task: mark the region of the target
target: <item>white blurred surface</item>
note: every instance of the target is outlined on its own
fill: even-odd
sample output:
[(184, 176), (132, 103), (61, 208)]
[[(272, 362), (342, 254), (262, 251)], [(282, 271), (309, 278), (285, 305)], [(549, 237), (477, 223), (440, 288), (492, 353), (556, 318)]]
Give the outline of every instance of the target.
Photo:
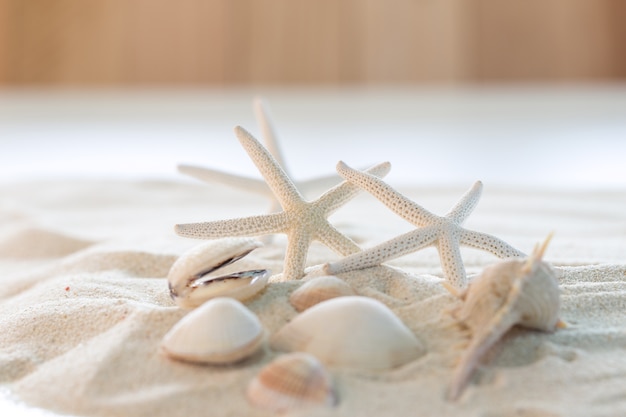
[(355, 167), (363, 167), (385, 160), (391, 161), (393, 168), (387, 179), (392, 184), (453, 184), (468, 185), (479, 178), (487, 185), (510, 185), (549, 188), (624, 188), (626, 184), (626, 85), (590, 87), (540, 87), (452, 89), (350, 89), (117, 91), (68, 92), (64, 91), (0, 91), (0, 181), (98, 177), (140, 179), (186, 179), (175, 171), (178, 163), (195, 164), (253, 176), (260, 176), (233, 135), (232, 128), (239, 124), (256, 134), (260, 132), (253, 117), (252, 99), (259, 94), (267, 99), (290, 172), (296, 181), (333, 172), (337, 161), (342, 160)]
[(63, 416), (43, 409), (31, 407), (23, 403), (16, 398), (5, 388), (0, 387), (0, 416), (7, 417), (61, 417)]

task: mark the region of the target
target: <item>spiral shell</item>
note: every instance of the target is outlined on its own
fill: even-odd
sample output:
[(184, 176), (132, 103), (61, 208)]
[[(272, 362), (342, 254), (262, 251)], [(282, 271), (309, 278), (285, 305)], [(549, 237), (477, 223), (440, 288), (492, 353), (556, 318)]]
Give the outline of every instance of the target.
[(246, 394), (249, 402), (254, 406), (276, 412), (281, 412), (315, 406), (333, 406), (338, 402), (333, 387), (331, 377), (318, 360), (307, 353), (298, 352), (289, 354), (282, 355), (261, 369), (260, 373), (250, 382)]
[(424, 354), (424, 349), (417, 338), (391, 310), (379, 301), (365, 297), (355, 296), (345, 296), (324, 301), (306, 310), (277, 332), (271, 339), (271, 348), (282, 351), (303, 351), (312, 354), (326, 365), (357, 369), (382, 370), (397, 367), (413, 360)]
[(471, 331), (472, 338), (455, 371), (448, 395), (449, 399), (456, 399), (461, 394), (480, 358), (512, 327), (516, 325), (537, 330), (551, 332), (565, 325), (559, 319), (560, 293), (555, 272), (542, 258), (551, 237), (550, 235), (541, 247), (537, 247), (534, 252), (527, 260), (513, 259), (503, 261), (486, 268), (470, 285), (467, 290), (458, 295), (463, 301), (462, 306), (453, 312), (453, 316)]
[(231, 298), (221, 297), (210, 300), (184, 317), (165, 335), (161, 345), (164, 352), (172, 358), (184, 361), (214, 364), (225, 364), (237, 362), (254, 354), (262, 345), (264, 332), (258, 317), (240, 302)]

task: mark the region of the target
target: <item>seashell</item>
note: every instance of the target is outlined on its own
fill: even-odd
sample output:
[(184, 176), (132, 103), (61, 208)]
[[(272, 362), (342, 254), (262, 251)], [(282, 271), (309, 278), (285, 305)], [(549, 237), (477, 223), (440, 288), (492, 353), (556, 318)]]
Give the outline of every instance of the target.
[[(463, 300), (463, 305), (451, 314), (472, 332), (471, 342), (464, 352), (454, 372), (452, 383), (448, 392), (448, 398), (454, 400), (462, 393), (481, 357), (511, 328), (516, 325), (532, 329), (550, 332), (566, 325), (559, 319), (560, 293), (555, 272), (542, 258), (552, 235), (549, 235), (540, 248), (536, 247), (532, 255), (525, 260), (513, 259), (503, 261), (486, 268), (469, 286), (464, 292), (456, 295)], [(447, 287), (454, 295), (456, 290)]]
[(192, 362), (215, 364), (222, 364), (233, 363), (244, 359), (255, 353), (262, 345), (264, 332), (258, 317), (240, 302), (232, 298), (220, 297), (208, 301), (182, 318), (165, 336), (162, 342), (162, 348), (167, 355), (175, 359)]
[(377, 370), (393, 368), (414, 360), (424, 354), (424, 349), (418, 339), (388, 307), (376, 300), (359, 296), (345, 296), (324, 301), (308, 309), (296, 317), (276, 333), (271, 340), (272, 348), (283, 351), (303, 351), (312, 354), (326, 365), (357, 369)]
[(326, 300), (342, 296), (347, 296), (356, 295), (356, 291), (344, 281), (335, 276), (320, 276), (309, 280), (302, 285), (292, 293), (289, 299), (292, 306), (299, 312), (303, 311), (314, 305)]
[(280, 356), (261, 369), (260, 373), (252, 380), (248, 386), (246, 394), (249, 402), (254, 406), (275, 412), (281, 412), (315, 406), (334, 406), (338, 402), (334, 391), (331, 377), (320, 362), (312, 355), (301, 352), (297, 352)]
[(271, 271), (262, 269), (230, 273), (217, 276), (213, 273), (233, 263), (247, 255), (263, 244), (251, 238), (230, 238), (206, 242), (197, 246), (180, 256), (172, 266), (167, 277), (171, 298), (182, 308), (195, 308), (209, 299), (216, 297), (231, 297), (242, 301), (252, 297), (262, 290), (267, 284)]

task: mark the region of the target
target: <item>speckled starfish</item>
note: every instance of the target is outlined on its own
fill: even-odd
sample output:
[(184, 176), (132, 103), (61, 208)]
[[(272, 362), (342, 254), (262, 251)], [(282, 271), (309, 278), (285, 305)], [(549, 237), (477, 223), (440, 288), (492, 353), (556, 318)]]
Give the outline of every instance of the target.
[[(240, 218), (202, 223), (184, 224), (174, 226), (176, 233), (185, 237), (204, 239), (244, 236), (255, 236), (273, 233), (281, 233), (286, 234), (288, 242), (283, 271), (283, 279), (288, 280), (302, 278), (304, 271), (309, 246), (313, 240), (317, 240), (343, 256), (361, 251), (355, 243), (332, 226), (327, 219), (329, 215), (356, 195), (360, 188), (345, 181), (329, 190), (316, 200), (311, 202), (306, 202), (294, 184), (267, 149), (262, 146), (250, 133), (240, 127), (236, 127), (235, 132), (240, 142), (263, 176), (267, 184), (282, 206), (283, 212)], [(382, 163), (369, 169), (368, 173), (383, 176), (390, 170), (390, 163)]]
[(457, 288), (464, 288), (468, 282), (460, 252), (460, 245), (467, 246), (487, 251), (501, 258), (525, 256), (522, 252), (496, 237), (487, 234), (465, 229), (462, 225), (478, 203), (482, 189), (482, 184), (479, 180), (473, 186), (447, 214), (440, 216), (433, 214), (404, 196), (380, 179), (366, 173), (355, 170), (340, 161), (337, 166), (337, 170), (342, 177), (370, 193), (401, 217), (419, 228), (356, 254), (346, 257), (336, 262), (326, 264), (324, 268), (327, 273), (334, 274), (371, 267), (430, 246), (435, 246), (438, 251), (444, 275), (451, 285)]
[[(271, 200), (271, 204), (269, 212), (277, 212), (281, 210), (280, 203), (275, 197), (272, 191), (263, 180), (233, 174), (218, 170), (193, 165), (181, 164), (178, 167), (179, 172), (191, 176), (204, 182), (211, 183), (217, 182), (246, 191), (263, 195)], [(254, 113), (258, 123), (265, 146), (285, 172), (289, 175), (284, 158), (280, 149), (274, 127), (269, 114), (268, 107), (264, 100), (258, 97), (253, 102)], [(306, 195), (310, 190), (317, 189), (324, 185), (331, 183), (336, 184), (342, 180), (334, 173), (331, 175), (315, 178), (297, 183), (299, 189)]]

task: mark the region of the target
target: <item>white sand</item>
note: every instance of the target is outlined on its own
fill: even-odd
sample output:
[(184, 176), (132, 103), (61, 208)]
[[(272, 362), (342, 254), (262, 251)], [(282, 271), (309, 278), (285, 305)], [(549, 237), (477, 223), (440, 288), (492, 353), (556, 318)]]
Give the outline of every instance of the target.
[[(178, 255), (199, 242), (174, 236), (173, 224), (263, 213), (269, 204), (257, 197), (214, 186), (158, 182), (94, 182), (17, 183), (0, 187), (0, 382), (6, 392), (30, 406), (79, 416), (260, 416), (272, 414), (249, 407), (243, 395), (247, 385), (260, 368), (278, 354), (268, 349), (239, 365), (222, 367), (194, 366), (169, 360), (159, 353), (159, 340), (185, 312), (172, 305), (164, 276)], [(381, 267), (342, 276), (362, 294), (382, 300), (412, 329), (429, 350), (425, 356), (399, 369), (380, 373), (332, 370), (341, 403), (334, 409), (308, 410), (292, 415), (378, 416), (382, 415), (485, 416), (626, 416), (626, 192), (572, 192), (493, 189), (486, 183), (482, 200), (465, 226), (499, 236), (523, 251), (528, 252), (552, 230), (556, 233), (545, 259), (562, 268), (562, 317), (570, 326), (553, 334), (514, 329), (489, 355), (458, 403), (443, 400), (463, 336), (443, 312), (456, 303), (440, 284), (441, 271), (435, 249), (430, 249), (389, 262), (396, 268)], [(331, 218), (334, 224), (366, 248), (412, 228), (365, 193), (341, 209)], [(286, 298), (299, 282), (272, 283), (262, 295), (247, 304), (271, 333), (296, 315)], [(444, 213), (461, 196), (469, 182), (457, 188), (404, 190), (410, 197), (435, 213)], [(280, 271), (285, 241), (281, 236), (272, 244), (256, 251), (243, 262)], [(475, 273), (496, 260), (491, 255), (472, 250), (463, 250), (467, 272)], [(313, 246), (308, 261), (312, 266), (337, 258), (323, 246)]]

